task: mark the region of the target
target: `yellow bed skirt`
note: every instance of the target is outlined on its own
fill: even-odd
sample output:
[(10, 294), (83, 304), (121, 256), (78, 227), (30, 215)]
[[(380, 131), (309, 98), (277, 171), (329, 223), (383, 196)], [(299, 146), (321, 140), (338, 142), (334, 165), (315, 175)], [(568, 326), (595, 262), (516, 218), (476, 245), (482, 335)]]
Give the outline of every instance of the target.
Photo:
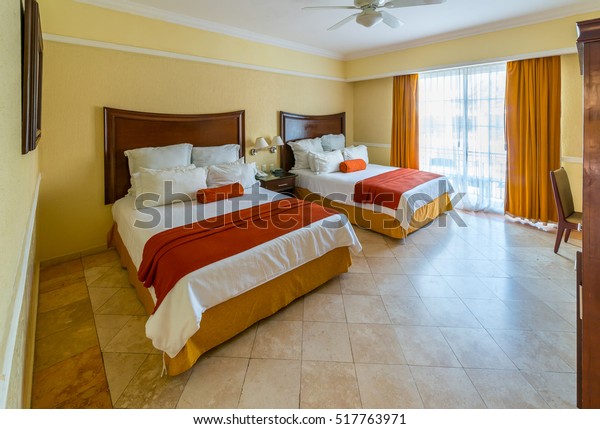
[(430, 223), (443, 213), (452, 209), (452, 204), (448, 193), (443, 194), (429, 203), (420, 208), (414, 213), (408, 230), (403, 228), (398, 220), (388, 214), (375, 212), (365, 208), (345, 204), (325, 198), (304, 188), (295, 187), (295, 193), (298, 198), (308, 200), (336, 210), (346, 215), (351, 223), (360, 227), (378, 232), (391, 237), (400, 239)]
[[(164, 355), (168, 375), (177, 375), (192, 367), (201, 355), (238, 334), (258, 321), (275, 313), (295, 300), (340, 274), (347, 272), (351, 262), (349, 247), (339, 247), (322, 256), (242, 294), (205, 311), (202, 316), (201, 327), (187, 342), (183, 349), (173, 358)], [(128, 271), (129, 279), (148, 314), (152, 314), (154, 303), (149, 292), (137, 278), (137, 271), (114, 224), (109, 237), (109, 246), (115, 247), (120, 257), (121, 263)]]

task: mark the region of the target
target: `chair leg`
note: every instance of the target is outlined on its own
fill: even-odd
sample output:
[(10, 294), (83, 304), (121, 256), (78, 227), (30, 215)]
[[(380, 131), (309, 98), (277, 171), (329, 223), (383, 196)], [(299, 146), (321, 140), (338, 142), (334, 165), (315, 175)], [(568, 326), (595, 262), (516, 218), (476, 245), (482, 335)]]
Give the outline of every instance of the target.
[(554, 248), (554, 253), (558, 253), (559, 248), (564, 230), (564, 227), (560, 226), (559, 226), (557, 231), (557, 235)]
[(564, 241), (566, 244), (570, 236), (571, 230), (572, 229), (567, 229), (565, 235)]

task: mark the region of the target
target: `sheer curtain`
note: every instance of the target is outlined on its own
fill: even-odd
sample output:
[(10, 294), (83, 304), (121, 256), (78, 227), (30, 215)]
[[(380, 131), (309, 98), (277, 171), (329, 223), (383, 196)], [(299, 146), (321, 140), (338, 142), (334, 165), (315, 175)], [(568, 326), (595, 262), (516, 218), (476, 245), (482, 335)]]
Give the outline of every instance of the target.
[(419, 120), (420, 124), (419, 145), (420, 154), (419, 159), (420, 169), (446, 175), (450, 180), (456, 192), (465, 195), (455, 208), (476, 211), (483, 210), (503, 213), (504, 207), (506, 164), (506, 152), (504, 126), (505, 108), (506, 63), (500, 63), (423, 73), (419, 74)]

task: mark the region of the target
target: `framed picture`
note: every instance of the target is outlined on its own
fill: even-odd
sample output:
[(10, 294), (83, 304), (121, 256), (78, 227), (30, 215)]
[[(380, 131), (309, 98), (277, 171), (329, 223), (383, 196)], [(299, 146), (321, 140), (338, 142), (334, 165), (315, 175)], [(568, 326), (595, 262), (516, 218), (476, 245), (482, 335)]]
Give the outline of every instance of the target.
[(42, 88), (43, 44), (38, 2), (34, 0), (24, 0), (24, 6), (22, 24), (22, 144), (22, 153), (25, 154), (35, 149), (41, 136), (41, 110)]

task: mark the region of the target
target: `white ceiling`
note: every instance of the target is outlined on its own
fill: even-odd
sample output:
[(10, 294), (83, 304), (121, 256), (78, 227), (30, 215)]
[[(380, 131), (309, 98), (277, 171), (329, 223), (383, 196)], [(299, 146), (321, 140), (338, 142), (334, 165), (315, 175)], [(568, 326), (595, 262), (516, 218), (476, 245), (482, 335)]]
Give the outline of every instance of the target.
[(386, 10), (406, 24), (398, 29), (392, 29), (382, 23), (370, 28), (366, 28), (351, 22), (334, 31), (326, 31), (329, 27), (355, 12), (351, 10), (302, 10), (302, 7), (327, 5), (348, 6), (354, 4), (352, 0), (143, 0), (77, 0), (83, 2), (143, 15), (254, 40), (337, 58), (357, 58), (413, 46), (568, 16), (600, 9), (600, 2), (596, 0), (448, 0), (443, 4)]

